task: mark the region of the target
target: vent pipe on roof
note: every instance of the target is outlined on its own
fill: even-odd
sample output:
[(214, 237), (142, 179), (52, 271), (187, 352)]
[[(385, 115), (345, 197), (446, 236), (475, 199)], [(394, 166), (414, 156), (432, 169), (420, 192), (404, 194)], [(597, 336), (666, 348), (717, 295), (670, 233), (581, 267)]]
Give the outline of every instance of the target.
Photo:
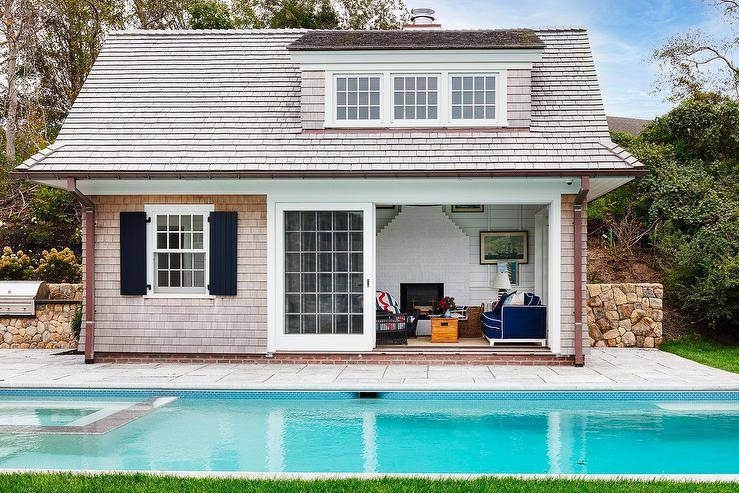
[(403, 26), (403, 30), (418, 30), (441, 29), (441, 25), (435, 22), (435, 10), (428, 8), (411, 9), (411, 22)]

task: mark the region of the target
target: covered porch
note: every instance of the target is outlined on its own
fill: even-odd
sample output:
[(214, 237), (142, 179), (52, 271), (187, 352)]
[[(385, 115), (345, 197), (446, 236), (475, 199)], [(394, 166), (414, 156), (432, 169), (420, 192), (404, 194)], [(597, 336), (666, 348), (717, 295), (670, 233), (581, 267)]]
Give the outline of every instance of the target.
[[(546, 317), (548, 294), (548, 244), (549, 204), (485, 204), (376, 205), (376, 284), (378, 304), (390, 299), (401, 313), (413, 317), (405, 337), (390, 337), (386, 330), (394, 327), (384, 322), (382, 308), (393, 310), (385, 304), (378, 306), (376, 329), (376, 351), (458, 351), (462, 352), (495, 351), (520, 354), (550, 353)], [(518, 313), (506, 308), (509, 322), (503, 331), (499, 323), (494, 330), (488, 323), (499, 296), (499, 290), (517, 293), (507, 303), (524, 304), (524, 293), (538, 296), (537, 307), (520, 308)], [(442, 320), (445, 303), (453, 301), (455, 309), (450, 310), (451, 318)], [(500, 319), (503, 313), (500, 308), (495, 316)]]
[[(493, 353), (573, 357), (575, 347), (573, 213), (575, 200), (582, 191), (580, 178), (490, 178), (450, 179), (439, 178), (399, 180), (347, 180), (340, 189), (320, 181), (302, 188), (268, 194), (268, 227), (275, 232), (268, 240), (268, 266), (275, 296), (269, 324), (268, 353), (394, 354), (401, 353), (442, 354)], [(521, 233), (517, 241), (527, 249), (501, 269), (510, 273), (511, 291), (536, 294), (544, 308), (545, 335), (535, 340), (497, 341), (493, 347), (479, 325), (466, 329), (466, 336), (442, 343), (431, 341), (431, 317), (419, 317), (415, 335), (402, 344), (388, 344), (378, 339), (375, 301), (377, 291), (389, 292), (406, 311), (418, 308), (418, 300), (410, 306), (402, 291), (418, 285), (442, 285), (440, 295), (454, 297), (456, 304), (478, 312), (466, 318), (478, 317), (497, 299), (498, 291), (495, 281), (504, 262), (483, 258), (487, 235), (506, 232)], [(347, 254), (349, 267), (341, 267), (338, 274), (349, 273), (347, 300), (343, 302), (343, 283), (337, 289), (335, 271), (325, 272), (320, 265), (323, 254), (320, 237), (325, 235), (319, 222), (336, 221), (330, 214), (350, 213)], [(324, 292), (320, 280), (334, 274), (332, 288), (342, 292)], [(329, 253), (343, 259), (344, 246)], [(303, 213), (307, 213), (308, 230), (302, 225)], [(343, 218), (339, 229), (330, 232), (343, 235)], [(308, 251), (303, 251), (303, 241), (308, 241)], [(336, 294), (342, 302), (336, 310)], [(435, 305), (434, 300), (426, 300), (426, 305)], [(307, 273), (308, 289), (303, 286)]]

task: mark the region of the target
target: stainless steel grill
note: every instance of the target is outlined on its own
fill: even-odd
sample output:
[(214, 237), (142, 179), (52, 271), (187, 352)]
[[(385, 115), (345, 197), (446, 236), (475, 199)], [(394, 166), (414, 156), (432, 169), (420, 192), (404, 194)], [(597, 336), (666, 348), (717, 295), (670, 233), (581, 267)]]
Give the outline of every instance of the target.
[(49, 296), (49, 291), (46, 283), (39, 281), (0, 281), (0, 316), (35, 316), (35, 306), (36, 300), (46, 300)]

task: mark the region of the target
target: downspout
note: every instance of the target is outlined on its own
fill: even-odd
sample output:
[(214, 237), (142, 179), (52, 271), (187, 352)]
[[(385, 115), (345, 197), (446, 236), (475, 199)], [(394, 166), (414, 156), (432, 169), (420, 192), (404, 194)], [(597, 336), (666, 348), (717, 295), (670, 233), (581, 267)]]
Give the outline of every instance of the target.
[(589, 176), (581, 176), (581, 187), (575, 199), (574, 205), (573, 222), (573, 238), (574, 274), (574, 314), (575, 344), (575, 366), (580, 367), (584, 366), (583, 339), (583, 300), (582, 261), (583, 207), (587, 200), (587, 196), (589, 191)]
[(84, 351), (86, 364), (94, 363), (94, 246), (95, 224), (95, 215), (94, 204), (91, 199), (82, 193), (77, 187), (75, 178), (67, 177), (67, 190), (76, 198), (83, 208), (85, 231), (85, 277), (84, 281), (85, 293), (85, 298), (84, 302), (85, 306), (85, 344)]

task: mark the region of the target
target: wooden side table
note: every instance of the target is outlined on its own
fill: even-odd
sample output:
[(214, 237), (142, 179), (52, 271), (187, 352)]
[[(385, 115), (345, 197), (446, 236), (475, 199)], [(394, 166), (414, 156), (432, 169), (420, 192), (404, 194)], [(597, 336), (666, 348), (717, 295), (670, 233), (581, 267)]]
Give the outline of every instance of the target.
[(458, 342), (458, 318), (444, 318), (436, 317), (431, 319), (431, 343), (454, 343)]

